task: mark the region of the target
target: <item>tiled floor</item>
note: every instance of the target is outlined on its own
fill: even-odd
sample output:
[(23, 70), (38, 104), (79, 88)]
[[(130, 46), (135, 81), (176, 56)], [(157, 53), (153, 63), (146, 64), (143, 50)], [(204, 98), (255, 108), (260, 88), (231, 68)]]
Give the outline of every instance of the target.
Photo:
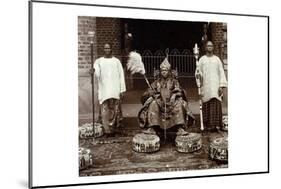
[[(168, 133), (166, 142), (163, 138), (163, 133), (158, 133), (161, 139), (161, 144), (160, 151), (153, 153), (137, 153), (132, 150), (132, 138), (135, 134), (140, 132), (136, 118), (125, 118), (123, 127), (120, 128), (120, 132), (116, 137), (108, 138), (98, 138), (93, 141), (92, 139), (86, 140), (80, 140), (80, 146), (91, 149), (94, 159), (94, 165), (79, 171), (80, 176), (90, 176), (103, 175), (137, 173), (141, 173), (169, 171), (176, 171), (198, 169), (228, 168), (228, 163), (215, 161), (209, 158), (209, 144), (214, 138), (226, 136), (227, 138), (227, 132), (213, 133), (202, 134), (203, 146), (199, 151), (191, 153), (181, 153), (177, 152), (174, 143), (175, 133), (171, 132)], [(200, 132), (198, 122), (195, 126), (189, 128), (189, 132)]]

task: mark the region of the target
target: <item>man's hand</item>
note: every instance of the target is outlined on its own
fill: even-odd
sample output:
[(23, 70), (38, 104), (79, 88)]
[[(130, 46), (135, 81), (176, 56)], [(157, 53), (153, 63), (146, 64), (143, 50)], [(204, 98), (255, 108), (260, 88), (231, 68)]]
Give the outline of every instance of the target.
[(202, 86), (202, 82), (203, 80), (202, 76), (197, 68), (195, 75), (196, 83), (198, 87), (201, 87)]
[(91, 74), (94, 74), (95, 70), (94, 68), (90, 68), (89, 73), (89, 74), (93, 75)]
[(123, 100), (124, 96), (124, 92), (120, 93), (120, 100)]
[(149, 89), (148, 92), (149, 96), (154, 96), (155, 95), (155, 91), (151, 89)]
[(218, 94), (220, 96), (224, 95), (223, 94), (223, 87), (219, 87)]
[(170, 99), (170, 102), (174, 103), (175, 101), (176, 96), (177, 95), (173, 94)]
[(197, 71), (196, 70), (195, 77), (196, 79), (201, 80), (201, 74)]

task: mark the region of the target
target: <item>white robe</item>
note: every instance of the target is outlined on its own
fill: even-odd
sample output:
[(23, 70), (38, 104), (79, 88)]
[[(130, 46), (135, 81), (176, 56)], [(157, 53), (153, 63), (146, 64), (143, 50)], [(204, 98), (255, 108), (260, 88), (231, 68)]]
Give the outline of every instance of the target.
[(97, 80), (98, 86), (98, 99), (100, 104), (101, 104), (106, 100), (112, 98), (116, 99), (120, 99), (120, 93), (125, 92), (126, 90), (123, 67), (121, 63), (116, 57), (108, 58), (100, 57), (102, 58), (97, 59), (94, 64), (95, 74)]
[(219, 87), (227, 87), (227, 82), (222, 64), (221, 60), (216, 56), (214, 55), (209, 57), (205, 55), (200, 58), (198, 66), (200, 75), (202, 76), (201, 93), (202, 91), (202, 101), (205, 102), (209, 101), (213, 98), (215, 98), (221, 101), (222, 100), (218, 93)]

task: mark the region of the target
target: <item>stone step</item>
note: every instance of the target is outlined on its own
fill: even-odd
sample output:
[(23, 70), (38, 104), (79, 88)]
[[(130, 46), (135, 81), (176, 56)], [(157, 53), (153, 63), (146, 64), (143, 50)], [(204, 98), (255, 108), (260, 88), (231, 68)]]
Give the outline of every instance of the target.
[[(142, 105), (140, 104), (122, 104), (122, 108), (123, 116), (126, 117), (137, 117), (138, 115), (138, 113), (142, 107)], [(193, 114), (195, 115), (199, 115), (200, 112), (199, 105), (198, 101), (190, 101), (189, 103), (189, 107)], [(79, 115), (79, 119), (88, 119), (92, 118), (92, 114), (90, 113), (86, 114), (81, 114)], [(223, 102), (222, 106), (222, 110), (223, 114), (227, 114), (228, 110), (227, 111), (227, 107)]]

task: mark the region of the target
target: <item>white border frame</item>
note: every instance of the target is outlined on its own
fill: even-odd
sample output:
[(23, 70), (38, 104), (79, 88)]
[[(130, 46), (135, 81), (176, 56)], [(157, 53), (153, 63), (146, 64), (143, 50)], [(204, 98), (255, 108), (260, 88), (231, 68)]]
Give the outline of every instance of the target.
[[(30, 1), (29, 4), (29, 187), (32, 188), (55, 187), (62, 186), (71, 186), (84, 185), (103, 184), (110, 183), (133, 182), (145, 181), (160, 180), (179, 179), (192, 178), (205, 177), (224, 176), (235, 175), (254, 174), (269, 173), (269, 16), (259, 15), (236, 14), (230, 13), (203, 12), (199, 11), (186, 11), (180, 10), (158, 9), (154, 8), (132, 7), (118, 6), (102, 5), (86, 4), (76, 3), (58, 2), (36, 1)], [(33, 15), (32, 4), (35, 3), (44, 3), (61, 4), (70, 5), (89, 6), (104, 7), (113, 8), (136, 9), (144, 10), (165, 11), (181, 12), (198, 13), (208, 14), (229, 15), (235, 16), (258, 17), (267, 18), (267, 30), (268, 38), (267, 36), (268, 47), (267, 58), (268, 56), (267, 69), (267, 98), (268, 96), (267, 103), (267, 108), (268, 112), (267, 117), (267, 142), (268, 150), (267, 154), (268, 158), (267, 166), (267, 170), (263, 171), (242, 173), (222, 174), (207, 175), (195, 176), (177, 177), (163, 178), (145, 179), (139, 180), (123, 180), (108, 182), (103, 182), (72, 184), (59, 185), (37, 186), (33, 186), (33, 126), (33, 68)]]

